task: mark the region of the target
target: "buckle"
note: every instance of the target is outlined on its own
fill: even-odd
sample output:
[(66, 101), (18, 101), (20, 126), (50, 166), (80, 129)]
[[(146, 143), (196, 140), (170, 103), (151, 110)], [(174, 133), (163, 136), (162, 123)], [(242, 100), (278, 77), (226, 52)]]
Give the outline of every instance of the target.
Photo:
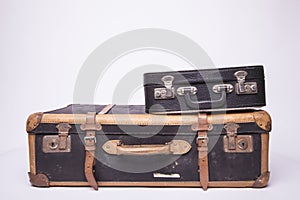
[(85, 144), (87, 144), (87, 141), (91, 141), (89, 142), (94, 141), (95, 144), (96, 142), (96, 137), (94, 136), (85, 136), (84, 139)]
[(208, 137), (198, 136), (196, 139), (196, 143), (197, 145), (199, 140), (204, 141), (206, 140), (207, 144), (209, 140), (209, 138)]

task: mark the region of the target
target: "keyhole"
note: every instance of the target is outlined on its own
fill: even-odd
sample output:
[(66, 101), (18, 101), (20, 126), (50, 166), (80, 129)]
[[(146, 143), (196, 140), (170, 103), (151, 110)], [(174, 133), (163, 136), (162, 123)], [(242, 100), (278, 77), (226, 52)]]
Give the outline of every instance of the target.
[(240, 141), (239, 139), (238, 146), (241, 150), (244, 150), (248, 148), (248, 143), (245, 139), (241, 139)]
[(58, 144), (56, 140), (52, 140), (50, 143), (50, 149), (55, 150), (58, 146)]

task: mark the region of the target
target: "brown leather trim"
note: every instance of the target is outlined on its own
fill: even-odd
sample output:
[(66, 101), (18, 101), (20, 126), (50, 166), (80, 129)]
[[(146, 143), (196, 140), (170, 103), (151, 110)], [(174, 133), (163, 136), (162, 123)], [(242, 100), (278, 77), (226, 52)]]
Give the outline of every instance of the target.
[(254, 185), (251, 187), (260, 188), (267, 186), (270, 177), (269, 166), (268, 168), (269, 158), (269, 134), (267, 133), (262, 133), (261, 136), (261, 174), (253, 184)]
[(32, 174), (36, 174), (36, 169), (35, 154), (35, 136), (34, 134), (30, 134), (28, 135), (29, 149), (29, 155), (30, 167), (30, 171)]
[(107, 105), (99, 112), (96, 114), (105, 114), (109, 112), (115, 105), (116, 104), (109, 104)]
[(269, 157), (269, 135), (268, 133), (264, 133), (262, 134), (261, 135), (261, 160), (262, 158), (261, 163), (261, 173), (265, 173), (265, 172), (269, 171), (268, 165)]
[[(198, 115), (162, 115), (140, 114), (107, 114), (105, 115), (96, 115), (96, 122), (102, 124), (112, 125), (117, 124), (124, 125), (128, 124), (135, 125), (192, 125), (198, 123)], [(254, 112), (249, 112), (245, 113), (240, 113), (220, 114), (208, 115), (208, 124), (223, 124), (234, 121), (236, 123), (240, 123), (255, 122), (254, 116)], [(43, 114), (42, 118), (41, 123), (59, 123), (63, 122), (71, 124), (82, 124), (86, 122), (86, 114)], [(254, 111), (257, 112), (262, 112), (260, 111)]]
[(209, 179), (208, 164), (208, 141), (207, 132), (209, 128), (209, 125), (207, 119), (207, 114), (205, 113), (199, 113), (198, 116), (198, 130), (197, 132), (198, 136), (197, 140), (198, 150), (198, 159), (199, 173), (199, 177), (200, 183), (202, 186), (203, 190), (207, 190), (208, 186)]
[(26, 127), (26, 131), (29, 132), (34, 130), (39, 124), (41, 122), (43, 113), (39, 112), (38, 113), (34, 113), (29, 116), (27, 120)]
[(86, 179), (91, 187), (92, 187), (96, 190), (98, 190), (97, 182), (96, 181), (94, 176), (93, 167), (95, 158), (94, 158), (96, 147), (95, 142), (96, 144), (96, 137), (95, 139), (96, 131), (97, 130), (101, 130), (101, 125), (96, 123), (95, 119), (96, 113), (94, 112), (88, 112), (86, 116), (86, 123), (80, 126), (81, 130), (86, 131), (86, 137), (84, 138), (85, 146), (86, 153), (85, 158), (84, 170)]
[(253, 113), (254, 118), (257, 125), (264, 130), (269, 132), (270, 130), (271, 132), (271, 118), (269, 114), (265, 111), (257, 111)]
[(263, 173), (262, 173), (260, 177), (259, 176), (253, 185), (253, 187), (257, 188), (261, 188), (267, 186), (269, 180), (270, 174), (271, 173), (267, 171)]
[[(97, 182), (98, 186), (121, 186), (128, 187), (126, 186), (135, 187), (201, 187), (201, 186), (200, 182), (196, 181), (198, 182)], [(209, 182), (208, 185), (210, 187), (221, 187), (234, 188), (253, 187), (254, 182), (256, 181), (217, 181), (215, 182)], [(50, 182), (49, 186), (89, 186), (88, 182)]]
[(37, 174), (33, 174), (29, 172), (28, 173), (30, 181), (33, 186), (42, 187), (49, 187), (49, 181), (48, 177), (44, 174), (41, 173)]

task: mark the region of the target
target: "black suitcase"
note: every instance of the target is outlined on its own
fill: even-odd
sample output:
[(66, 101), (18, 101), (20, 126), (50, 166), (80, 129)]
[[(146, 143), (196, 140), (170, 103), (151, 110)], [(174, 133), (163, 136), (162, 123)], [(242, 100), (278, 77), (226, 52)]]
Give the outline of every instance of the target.
[(209, 69), (186, 71), (178, 71), (151, 73), (144, 74), (144, 85), (146, 112), (158, 114), (165, 113), (179, 113), (205, 111), (218, 110), (227, 110), (246, 109), (265, 106), (265, 87), (263, 66), (247, 66), (243, 67), (234, 67), (214, 69)]
[(151, 115), (144, 112), (144, 106), (115, 106), (111, 110), (111, 106), (81, 105), (70, 105), (64, 108), (48, 112), (31, 114), (27, 121), (27, 129), (29, 142), (30, 164), (30, 170), (29, 174), (32, 185), (41, 187), (56, 186), (91, 186), (96, 189), (100, 186), (144, 186), (167, 187), (218, 187), (266, 187), (269, 177), (268, 163), (269, 133), (271, 126), (271, 119), (266, 111), (244, 111), (239, 113), (233, 112), (225, 114), (209, 114), (201, 113), (185, 115)]

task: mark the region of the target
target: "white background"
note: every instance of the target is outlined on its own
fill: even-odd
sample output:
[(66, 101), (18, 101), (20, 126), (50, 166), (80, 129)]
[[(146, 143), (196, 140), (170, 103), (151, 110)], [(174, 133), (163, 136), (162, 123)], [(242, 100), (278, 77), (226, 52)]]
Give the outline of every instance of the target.
[[(280, 199), (284, 198), (299, 199), (298, 194), (300, 160), (299, 155), (299, 105), (300, 93), (299, 89), (300, 15), (300, 3), (296, 0), (278, 1), (254, 0), (244, 1), (234, 0), (188, 1), (160, 0), (142, 1), (60, 1), (56, 0), (48, 1), (37, 0), (33, 1), (0, 0), (0, 71), (1, 79), (0, 90), (1, 120), (0, 171), (0, 185), (2, 199), (28, 198), (32, 199), (55, 199), (60, 198), (85, 199), (158, 199), (167, 198), (172, 200), (185, 198), (206, 199), (220, 198), (225, 199)], [(270, 113), (273, 119), (273, 131), (271, 132), (270, 159), (271, 178), (269, 187), (260, 190), (252, 189), (210, 189), (205, 193), (201, 189), (181, 188), (177, 189), (143, 188), (101, 188), (97, 193), (89, 188), (53, 188), (43, 189), (31, 187), (26, 173), (29, 169), (27, 137), (25, 130), (26, 119), (30, 113), (54, 109), (72, 103), (74, 85), (81, 66), (90, 53), (103, 42), (117, 34), (140, 28), (160, 28), (172, 30), (185, 35), (199, 44), (208, 54), (217, 66), (234, 66), (250, 64), (264, 64), (267, 86), (267, 105), (264, 109)], [(126, 56), (113, 65), (101, 82), (102, 86), (113, 89), (119, 79), (136, 66), (144, 64), (161, 64), (172, 66), (176, 69), (189, 69), (188, 65), (178, 58), (171, 55), (148, 51)], [(111, 101), (112, 93), (102, 93), (99, 85), (94, 103), (107, 103)], [(143, 94), (141, 88), (128, 103), (143, 104)]]

